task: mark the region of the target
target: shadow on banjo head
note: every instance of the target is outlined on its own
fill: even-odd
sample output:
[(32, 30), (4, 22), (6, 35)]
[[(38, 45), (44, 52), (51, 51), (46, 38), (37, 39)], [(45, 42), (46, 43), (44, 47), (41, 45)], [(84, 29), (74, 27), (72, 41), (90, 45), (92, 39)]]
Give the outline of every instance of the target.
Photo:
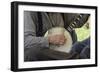
[(70, 34), (65, 28), (61, 27), (55, 27), (50, 29), (45, 33), (44, 37), (49, 37), (47, 36), (51, 35), (64, 34), (65, 38), (67, 39), (65, 43), (62, 45), (60, 45), (50, 44), (50, 47), (49, 45), (50, 49), (62, 52), (69, 53), (71, 49), (72, 45), (72, 39)]

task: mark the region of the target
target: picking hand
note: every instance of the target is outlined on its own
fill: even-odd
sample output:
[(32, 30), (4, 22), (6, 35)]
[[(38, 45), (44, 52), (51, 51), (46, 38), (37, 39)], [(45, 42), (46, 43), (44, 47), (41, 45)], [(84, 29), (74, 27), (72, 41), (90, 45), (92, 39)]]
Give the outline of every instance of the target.
[(49, 43), (59, 45), (63, 45), (65, 43), (66, 39), (64, 35), (50, 35), (52, 36), (48, 36)]

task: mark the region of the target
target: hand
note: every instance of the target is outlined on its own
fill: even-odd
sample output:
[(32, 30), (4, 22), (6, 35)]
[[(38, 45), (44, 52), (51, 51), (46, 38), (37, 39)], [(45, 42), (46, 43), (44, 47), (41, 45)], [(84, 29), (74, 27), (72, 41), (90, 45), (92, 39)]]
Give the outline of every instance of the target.
[(60, 35), (52, 35), (48, 36), (48, 39), (49, 43), (59, 45), (63, 45), (65, 43), (66, 39), (64, 35), (58, 34)]

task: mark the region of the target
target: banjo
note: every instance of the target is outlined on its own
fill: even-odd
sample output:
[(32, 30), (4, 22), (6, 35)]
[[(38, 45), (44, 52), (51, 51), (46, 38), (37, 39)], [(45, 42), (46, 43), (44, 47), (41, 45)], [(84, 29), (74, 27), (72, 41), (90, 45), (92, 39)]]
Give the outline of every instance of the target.
[(73, 31), (75, 29), (73, 28), (77, 26), (77, 23), (79, 23), (79, 21), (82, 17), (81, 13), (80, 15), (76, 17), (74, 21), (67, 27), (67, 31), (65, 28), (61, 27), (54, 27), (50, 29), (45, 33), (44, 37), (48, 37), (49, 35), (62, 34), (63, 33), (66, 39), (67, 39), (65, 43), (62, 45), (60, 45), (50, 44), (50, 47), (49, 45), (50, 49), (57, 51), (68, 53), (71, 51), (72, 43), (73, 43), (72, 38), (69, 32), (69, 31)]
[[(67, 30), (63, 27), (54, 27), (50, 29), (45, 33), (44, 37), (48, 37), (50, 35), (60, 34), (63, 33), (66, 39), (67, 39), (65, 43), (62, 45), (60, 45), (50, 44), (49, 48), (53, 50), (62, 52), (69, 53), (71, 50), (72, 45), (73, 41), (69, 31), (73, 31), (75, 27), (82, 27), (77, 24), (82, 24), (87, 21), (89, 15), (80, 14), (75, 18), (74, 18), (73, 22), (71, 22), (67, 28)], [(38, 14), (38, 17), (41, 18), (40, 16), (42, 15)], [(41, 26), (42, 21), (39, 21), (40, 23)], [(80, 22), (81, 19), (85, 19), (81, 21)], [(38, 28), (40, 29), (43, 27)]]

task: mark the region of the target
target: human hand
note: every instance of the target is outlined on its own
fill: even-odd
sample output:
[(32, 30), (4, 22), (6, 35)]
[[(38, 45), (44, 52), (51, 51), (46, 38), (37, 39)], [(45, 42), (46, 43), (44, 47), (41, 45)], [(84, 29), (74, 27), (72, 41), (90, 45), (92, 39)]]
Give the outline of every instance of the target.
[(54, 35), (49, 35), (48, 38), (49, 43), (59, 45), (63, 45), (65, 43), (66, 39), (64, 35), (65, 34), (58, 34)]

